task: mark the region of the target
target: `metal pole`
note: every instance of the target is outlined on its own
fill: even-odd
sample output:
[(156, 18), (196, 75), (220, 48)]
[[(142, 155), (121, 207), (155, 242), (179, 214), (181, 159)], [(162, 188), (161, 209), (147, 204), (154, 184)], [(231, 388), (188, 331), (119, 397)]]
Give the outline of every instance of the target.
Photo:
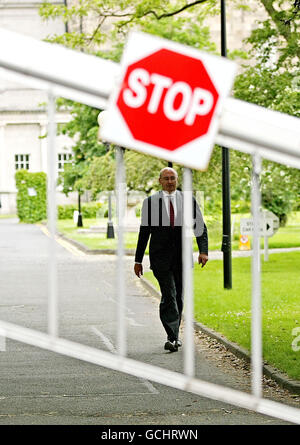
[(112, 219), (112, 202), (111, 191), (108, 191), (108, 214), (107, 233), (107, 237), (108, 239), (112, 239), (115, 238), (114, 233), (114, 229)]
[[(222, 241), (223, 263), (224, 288), (228, 289), (232, 289), (232, 267), (231, 244), (231, 214), (230, 191), (230, 157), (228, 148), (222, 146), (222, 191), (223, 213), (223, 237)], [(225, 0), (221, 0), (221, 54), (224, 58), (227, 56), (226, 33), (226, 21)]]
[(261, 161), (260, 155), (255, 154), (252, 159), (253, 164), (252, 179), (251, 204), (253, 221), (253, 244), (252, 267), (252, 299), (251, 352), (251, 367), (252, 391), (254, 396), (260, 398), (262, 394), (261, 384), (262, 380), (262, 333), (261, 310), (261, 282), (260, 237), (260, 210), (261, 202), (260, 183)]
[(118, 318), (117, 347), (117, 351), (119, 355), (125, 357), (127, 350), (127, 334), (125, 313), (126, 307), (126, 300), (124, 260), (124, 230), (125, 208), (126, 189), (124, 161), (123, 156), (123, 148), (116, 146), (116, 181), (117, 215), (118, 236), (117, 259), (117, 287), (118, 309), (117, 320)]
[(183, 286), (185, 306), (185, 337), (184, 360), (184, 373), (189, 377), (194, 377), (194, 330), (193, 326), (194, 322), (193, 275), (193, 267), (192, 260), (193, 256), (192, 245), (193, 230), (192, 213), (192, 173), (190, 169), (184, 167), (183, 178), (183, 195), (184, 199), (183, 204), (183, 218), (182, 243), (183, 247), (182, 251), (183, 259)]
[(47, 204), (47, 223), (49, 234), (49, 242), (48, 277), (48, 334), (56, 338), (58, 335), (58, 312), (57, 289), (57, 271), (56, 248), (56, 242), (55, 238), (56, 232), (56, 179), (55, 175), (56, 157), (56, 144), (55, 146), (56, 136), (55, 109), (55, 98), (51, 90), (48, 93), (48, 133), (47, 156), (48, 183)]
[[(266, 234), (264, 237), (264, 261), (268, 261), (269, 260), (268, 243), (268, 237)], [(264, 228), (266, 228), (266, 224), (265, 224), (267, 217), (267, 211), (265, 210), (263, 211), (264, 223)]]
[[(68, 21), (66, 21), (65, 24), (65, 32), (68, 33), (69, 31)], [(68, 7), (67, 0), (64, 0), (64, 4), (66, 8)]]
[(83, 227), (82, 217), (81, 208), (81, 195), (79, 191), (78, 194), (78, 215), (77, 226), (79, 227)]

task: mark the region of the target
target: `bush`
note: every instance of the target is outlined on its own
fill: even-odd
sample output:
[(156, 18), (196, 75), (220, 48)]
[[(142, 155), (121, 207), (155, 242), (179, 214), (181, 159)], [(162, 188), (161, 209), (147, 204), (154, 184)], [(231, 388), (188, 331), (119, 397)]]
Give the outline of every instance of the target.
[[(65, 205), (58, 205), (57, 210), (57, 215), (58, 219), (62, 220), (67, 219), (73, 219), (73, 213), (78, 210), (78, 206), (74, 204), (69, 204)], [(98, 210), (101, 208), (102, 204), (100, 203), (86, 203), (81, 205), (81, 213), (83, 218), (96, 218)]]
[(231, 213), (235, 214), (236, 213), (249, 213), (251, 210), (251, 203), (245, 200), (232, 200), (231, 203)]
[(42, 220), (47, 217), (47, 178), (46, 173), (42, 172), (34, 173), (29, 172), (26, 170), (18, 170), (15, 175), (17, 191), (17, 214), (20, 221), (27, 223), (34, 223)]
[(68, 219), (72, 219), (73, 218), (73, 214), (75, 210), (79, 210), (77, 206), (73, 204), (68, 204), (70, 205), (58, 205), (57, 208), (57, 218), (60, 220)]

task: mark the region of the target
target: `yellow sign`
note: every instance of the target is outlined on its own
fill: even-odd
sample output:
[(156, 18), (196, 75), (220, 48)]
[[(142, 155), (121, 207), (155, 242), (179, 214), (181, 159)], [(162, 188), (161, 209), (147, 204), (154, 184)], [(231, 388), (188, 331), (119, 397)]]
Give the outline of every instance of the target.
[(248, 236), (246, 235), (240, 235), (239, 246), (239, 250), (250, 250), (250, 241)]

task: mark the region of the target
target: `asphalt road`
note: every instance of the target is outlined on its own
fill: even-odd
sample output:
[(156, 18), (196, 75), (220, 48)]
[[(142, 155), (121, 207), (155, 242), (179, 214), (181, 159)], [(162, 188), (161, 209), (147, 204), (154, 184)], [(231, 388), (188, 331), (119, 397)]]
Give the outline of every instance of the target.
[[(70, 358), (21, 343), (6, 339), (5, 351), (1, 351), (0, 384), (0, 425), (209, 425), (283, 425), (289, 423), (252, 412), (108, 369)], [(117, 310), (115, 286), (116, 266), (115, 256), (90, 256), (70, 251), (57, 242), (59, 310), (59, 335), (64, 338), (114, 353), (116, 345), (117, 323)], [(0, 319), (43, 332), (47, 332), (47, 285), (48, 239), (39, 226), (20, 224), (15, 220), (2, 220), (0, 222)], [(128, 305), (126, 311), (128, 330), (128, 354), (131, 358), (181, 372), (183, 368), (183, 348), (172, 354), (163, 350), (165, 335), (158, 316), (158, 301), (149, 295), (132, 273), (132, 257), (126, 259), (126, 281)], [(201, 379), (241, 390), (248, 388), (250, 384), (233, 372), (224, 371), (213, 358), (197, 347), (196, 360), (197, 376)]]

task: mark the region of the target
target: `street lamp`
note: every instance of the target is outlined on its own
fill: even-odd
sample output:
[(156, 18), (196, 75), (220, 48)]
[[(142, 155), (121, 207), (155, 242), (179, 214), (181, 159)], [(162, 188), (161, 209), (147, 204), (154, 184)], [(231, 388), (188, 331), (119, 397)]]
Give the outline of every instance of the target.
[(83, 227), (82, 217), (81, 208), (81, 193), (82, 192), (78, 191), (78, 212), (77, 227)]
[[(108, 213), (107, 234), (107, 238), (115, 238), (114, 232), (114, 228), (112, 218), (112, 206), (111, 195), (111, 191), (109, 191), (108, 194)], [(102, 111), (98, 116), (98, 122), (99, 126), (98, 133), (98, 140), (104, 142), (102, 139), (101, 134), (101, 127), (103, 124), (106, 115), (106, 111)], [(107, 145), (107, 151), (109, 148), (109, 144), (104, 144)]]
[(114, 230), (112, 218), (112, 210), (111, 195), (111, 191), (109, 191), (108, 194), (108, 214), (107, 233), (107, 238), (115, 238), (114, 234)]
[[(223, 253), (223, 273), (224, 289), (232, 289), (232, 269), (231, 246), (231, 213), (230, 190), (230, 157), (228, 148), (222, 146), (222, 191), (223, 213), (223, 232), (222, 247), (221, 249)], [(223, 57), (227, 57), (226, 32), (226, 21), (225, 0), (221, 0), (221, 54)]]

